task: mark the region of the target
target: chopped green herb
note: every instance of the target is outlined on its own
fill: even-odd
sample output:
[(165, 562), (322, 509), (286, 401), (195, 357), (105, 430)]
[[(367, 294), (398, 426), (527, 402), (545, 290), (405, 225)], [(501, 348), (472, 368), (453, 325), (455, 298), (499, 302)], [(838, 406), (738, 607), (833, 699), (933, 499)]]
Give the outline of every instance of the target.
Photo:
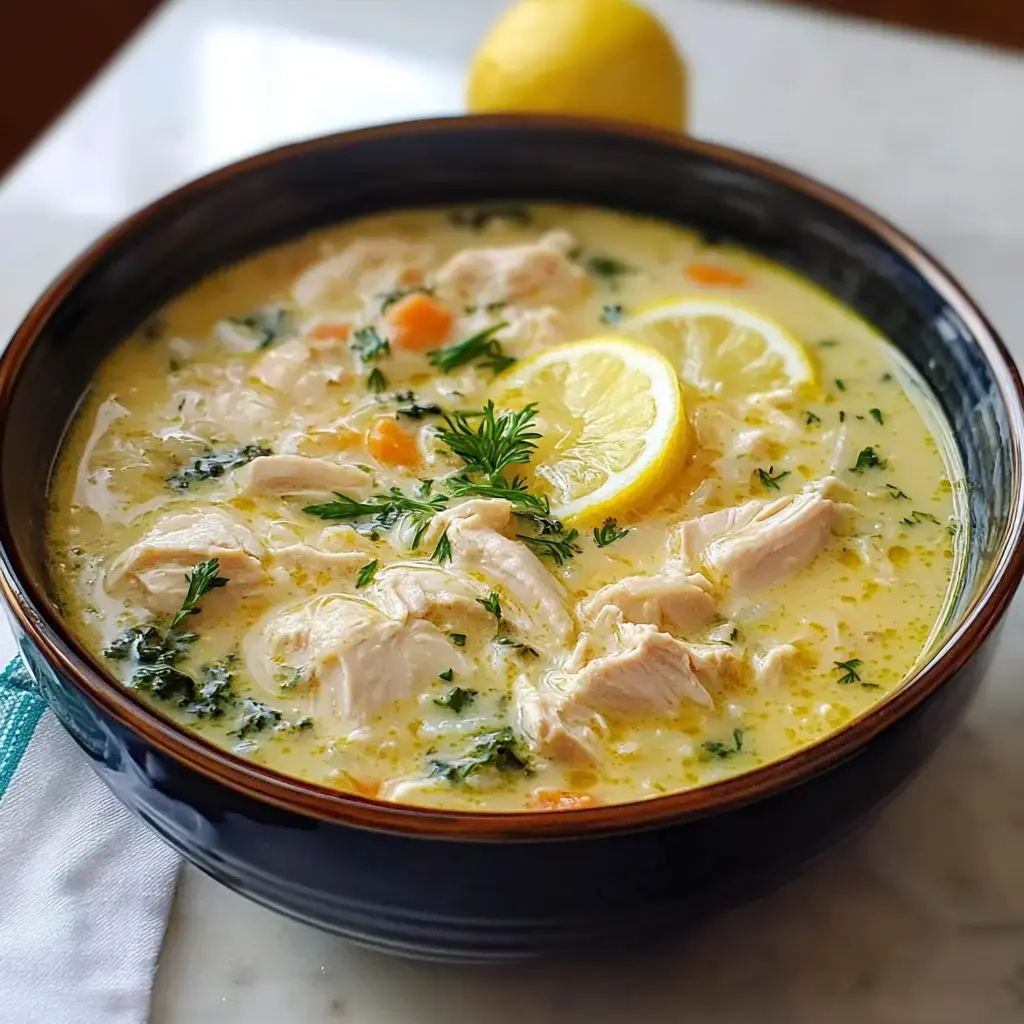
[(880, 425), (884, 425), (884, 418), (882, 412), (877, 408), (871, 408), (869, 411), (869, 415)]
[(477, 599), (477, 602), (491, 614), (500, 622), (502, 618), (502, 611), (499, 596), (496, 592), (491, 591), (486, 599)]
[(228, 579), (218, 575), (219, 569), (219, 559), (213, 558), (196, 565), (191, 573), (186, 574), (188, 585), (187, 592), (181, 607), (172, 619), (170, 627), (172, 631), (187, 617), (199, 613), (199, 602), (209, 590), (222, 587), (227, 584)]
[(859, 452), (855, 465), (851, 468), (851, 472), (860, 473), (868, 469), (884, 469), (887, 465), (887, 461), (881, 458), (877, 453), (873, 447), (866, 447)]
[(853, 658), (846, 661), (834, 661), (835, 669), (842, 674), (838, 681), (841, 684), (847, 685), (856, 682), (861, 682), (861, 677), (858, 671), (862, 665), (862, 661), (857, 658)]
[(846, 418), (846, 412), (840, 409), (838, 416), (840, 424), (841, 423), (845, 422)]
[(940, 526), (940, 521), (932, 514), (915, 510), (907, 517), (900, 521), (905, 525), (911, 527), (915, 526), (923, 522), (929, 522)]
[(809, 426), (822, 423), (821, 418), (812, 411), (808, 410), (805, 413), (805, 424)]
[(624, 317), (624, 307), (620, 304), (610, 304), (603, 307), (600, 318), (600, 322), (606, 325), (614, 325), (620, 323)]
[(452, 551), (447, 529), (441, 535), (431, 555), (431, 559), (441, 565), (451, 561), (452, 557)]
[(579, 535), (575, 528), (562, 536), (530, 536), (518, 533), (516, 537), (525, 543), (540, 556), (552, 559), (557, 566), (561, 566), (575, 555), (581, 553), (582, 549), (577, 542)]
[(189, 464), (166, 479), (169, 484), (179, 490), (187, 490), (191, 485), (210, 479), (218, 478), (227, 472), (242, 467), (257, 458), (272, 454), (271, 450), (258, 444), (249, 444), (236, 448), (219, 452), (210, 452), (194, 459)]
[(373, 368), (367, 377), (366, 384), (368, 390), (372, 393), (381, 393), (385, 391), (387, 387), (387, 380), (382, 371), (378, 368)]
[(760, 468), (755, 471), (763, 487), (767, 490), (779, 491), (781, 481), (790, 475), (790, 471), (784, 471), (778, 474), (774, 474), (774, 466), (770, 466), (767, 472)]
[(368, 363), (380, 358), (390, 352), (390, 344), (389, 340), (381, 336), (374, 326), (366, 326), (354, 332), (349, 345), (363, 363)]
[(432, 760), (432, 774), (437, 775), (452, 783), (463, 783), (471, 776), (482, 770), (490, 768), (499, 771), (522, 771), (530, 774), (529, 760), (520, 752), (518, 741), (511, 729), (507, 727), (478, 735), (474, 746), (467, 756), (448, 762)]
[(500, 646), (510, 649), (523, 656), (535, 657), (538, 656), (538, 651), (534, 648), (522, 642), (511, 636), (500, 634), (494, 638), (494, 642)]
[(893, 374), (889, 372), (885, 372), (880, 376), (880, 381), (885, 382), (889, 382), (893, 380)]
[(414, 285), (407, 287), (399, 288), (381, 295), (381, 302), (380, 311), (381, 315), (385, 314), (389, 308), (411, 294), (418, 293), (422, 293), (432, 297), (435, 290), (431, 287), (420, 285)]
[[(455, 714), (459, 714), (472, 703), (478, 694), (476, 690), (456, 686), (451, 688), (440, 698), (434, 698), (432, 703), (450, 710)], [(454, 673), (449, 669), (439, 677), (450, 682)]]
[(947, 523), (946, 530), (951, 537), (955, 537), (960, 529), (960, 525), (958, 521), (954, 519)]
[(246, 316), (229, 318), (230, 322), (243, 328), (254, 336), (260, 349), (268, 347), (285, 336), (293, 332), (294, 326), (290, 312), (283, 305), (271, 305)]
[(356, 589), (360, 589), (368, 585), (373, 579), (378, 567), (378, 560), (374, 559), (360, 568), (356, 582)]
[(492, 221), (501, 220), (521, 226), (529, 226), (532, 222), (531, 214), (526, 207), (519, 205), (492, 205), (473, 208), (461, 208), (450, 211), (447, 218), (453, 225), (479, 231), (488, 226)]
[(395, 486), (387, 494), (373, 495), (365, 501), (359, 501), (336, 491), (333, 501), (303, 507), (303, 511), (323, 519), (344, 521), (348, 520), (367, 519), (369, 528), (372, 532), (393, 527), (399, 520), (406, 519), (413, 525), (415, 532), (412, 545), (415, 549), (434, 515), (446, 507), (448, 496), (439, 494), (423, 500), (407, 497)]
[(439, 678), (443, 680), (449, 682), (453, 680), (454, 674), (454, 669), (450, 668), (439, 673)]
[(886, 482), (885, 486), (889, 493), (890, 498), (894, 500), (909, 500), (909, 497), (903, 490), (892, 484)]
[(448, 635), (454, 645), (460, 647), (464, 647), (466, 643), (467, 638), (466, 634), (460, 633), (452, 633)]
[(732, 743), (716, 740), (706, 741), (701, 744), (702, 752), (702, 759), (708, 760), (712, 758), (720, 760), (725, 760), (741, 753), (743, 748), (743, 730), (735, 728), (732, 733)]
[(603, 548), (626, 536), (630, 532), (626, 529), (618, 529), (616, 519), (612, 518), (607, 518), (601, 526), (593, 528), (593, 535), (596, 546)]
[(835, 379), (834, 383), (837, 389), (842, 392), (845, 392), (847, 389), (846, 383), (841, 379)]
[[(512, 465), (528, 463), (536, 447), (535, 441), (542, 435), (532, 430), (537, 413), (537, 406), (532, 402), (517, 412), (507, 412), (497, 415), (493, 402), (489, 400), (483, 410), (471, 413), (459, 412), (443, 415), (444, 427), (438, 430), (438, 438), (455, 455), (462, 458), (470, 472), (478, 472), (491, 478), (493, 483), (500, 486), (500, 480), (496, 480), (504, 469)], [(470, 417), (480, 420), (475, 429), (470, 422)]]
[(817, 342), (817, 346), (821, 348), (826, 348), (835, 347), (839, 345), (839, 341), (831, 339), (826, 339)]
[(420, 420), (427, 416), (434, 415), (441, 415), (443, 411), (439, 405), (432, 403), (420, 404), (414, 402), (407, 406), (401, 406), (396, 409), (396, 416), (400, 417), (404, 416), (411, 419)]
[(448, 373), (461, 366), (475, 362), (481, 366), (492, 370), (495, 374), (502, 372), (517, 361), (512, 357), (505, 355), (500, 342), (494, 336), (509, 325), (506, 321), (501, 321), (482, 330), (459, 342), (428, 352), (429, 362), (444, 373)]
[(246, 697), (241, 700), (242, 711), (235, 728), (231, 734), (241, 739), (247, 738), (253, 734), (275, 726), (282, 721), (282, 714), (279, 710), (272, 708), (258, 700)]
[(635, 273), (635, 269), (629, 265), (609, 256), (601, 255), (594, 255), (583, 259), (582, 266), (588, 275), (612, 286), (616, 285), (622, 276)]

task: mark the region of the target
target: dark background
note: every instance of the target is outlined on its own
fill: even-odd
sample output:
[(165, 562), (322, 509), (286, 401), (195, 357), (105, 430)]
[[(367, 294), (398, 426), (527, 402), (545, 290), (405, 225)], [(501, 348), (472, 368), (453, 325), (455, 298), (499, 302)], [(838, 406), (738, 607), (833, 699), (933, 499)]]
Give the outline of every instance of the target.
[[(52, 121), (159, 5), (159, 0), (0, 0), (0, 175), (31, 142)], [(968, 38), (1011, 48), (1024, 49), (1024, 0), (781, 0), (790, 3)]]

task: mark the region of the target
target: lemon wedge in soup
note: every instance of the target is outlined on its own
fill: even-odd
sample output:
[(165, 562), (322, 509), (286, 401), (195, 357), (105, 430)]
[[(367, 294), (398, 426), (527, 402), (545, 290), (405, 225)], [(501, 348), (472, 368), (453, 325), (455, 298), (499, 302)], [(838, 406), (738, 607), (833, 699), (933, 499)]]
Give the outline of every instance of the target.
[(495, 403), (509, 408), (536, 402), (538, 409), (537, 427), (542, 436), (527, 471), (531, 489), (550, 498), (553, 515), (579, 522), (594, 522), (634, 509), (659, 491), (686, 455), (686, 422), (678, 377), (669, 361), (655, 350), (621, 337), (599, 337), (555, 346), (518, 363), (495, 381)]
[(804, 346), (775, 321), (740, 304), (716, 298), (691, 298), (672, 300), (643, 309), (624, 327), (632, 336), (662, 352), (677, 368), (684, 381), (697, 390), (723, 397), (734, 397), (780, 389), (799, 389), (816, 384), (816, 372), (813, 361)]

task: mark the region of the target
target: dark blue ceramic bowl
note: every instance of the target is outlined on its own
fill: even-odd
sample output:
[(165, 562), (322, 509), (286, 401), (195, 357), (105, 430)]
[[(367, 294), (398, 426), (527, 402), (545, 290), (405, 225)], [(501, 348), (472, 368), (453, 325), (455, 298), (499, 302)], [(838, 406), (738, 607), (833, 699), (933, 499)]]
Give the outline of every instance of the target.
[[(33, 308), (0, 361), (0, 579), (25, 660), (52, 707), (115, 794), (187, 857), (217, 879), (261, 903), (369, 946), (415, 956), (470, 960), (504, 959), (593, 943), (619, 943), (661, 925), (680, 927), (776, 883), (858, 825), (923, 763), (963, 712), (986, 670), (996, 629), (1023, 571), (1022, 384), (1006, 350), (973, 304), (943, 269), (891, 226), (845, 197), (786, 169), (744, 154), (667, 133), (569, 119), (499, 116), (409, 123), (332, 136), (273, 151), (220, 170), (169, 195), (118, 226), (68, 269)], [(330, 221), (398, 207), (503, 199), (573, 201), (656, 215), (744, 244), (817, 282), (894, 340), (929, 382), (955, 431), (972, 486), (967, 570), (952, 615), (929, 663), (881, 704), (831, 737), (786, 759), (708, 787), (633, 804), (572, 811), (490, 815), (423, 810), (381, 803), (289, 779), (204, 743), (119, 686), (61, 623), (48, 574), (45, 533), (47, 484), (61, 438), (100, 360), (115, 343), (174, 294), (218, 266)]]

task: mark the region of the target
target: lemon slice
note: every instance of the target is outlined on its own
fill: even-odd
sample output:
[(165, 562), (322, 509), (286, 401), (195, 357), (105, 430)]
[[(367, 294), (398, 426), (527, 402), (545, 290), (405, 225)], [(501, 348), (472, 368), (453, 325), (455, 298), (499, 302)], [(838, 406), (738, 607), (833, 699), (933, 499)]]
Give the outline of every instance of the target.
[(669, 362), (656, 351), (625, 338), (605, 337), (560, 344), (515, 365), (495, 381), (495, 403), (509, 408), (536, 401), (538, 408), (537, 430), (542, 434), (527, 472), (531, 489), (548, 496), (555, 516), (580, 521), (597, 521), (633, 508), (660, 489), (685, 455), (686, 422), (677, 374)]
[(744, 306), (720, 299), (682, 298), (652, 306), (638, 313), (626, 327), (630, 334), (661, 352), (677, 367), (684, 382), (701, 391), (719, 396), (730, 397), (785, 388), (797, 389), (816, 383), (816, 369), (805, 347), (773, 320)]

